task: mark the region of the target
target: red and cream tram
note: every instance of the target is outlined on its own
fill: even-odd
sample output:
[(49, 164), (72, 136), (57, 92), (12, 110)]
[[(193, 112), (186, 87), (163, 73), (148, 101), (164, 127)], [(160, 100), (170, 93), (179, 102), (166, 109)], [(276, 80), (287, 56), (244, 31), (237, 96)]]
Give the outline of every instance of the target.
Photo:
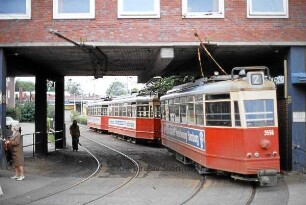
[(160, 101), (156, 95), (137, 95), (135, 96), (129, 96), (125, 98), (115, 99), (109, 102), (109, 109), (108, 130), (109, 132), (124, 136), (126, 138), (132, 140), (132, 142), (136, 142), (136, 140), (144, 140), (149, 141), (160, 142), (161, 134), (160, 109)]
[(109, 101), (98, 101), (100, 102), (95, 102), (88, 105), (88, 106), (87, 127), (92, 130), (100, 132), (103, 132), (108, 131), (108, 107)]
[[(176, 86), (165, 95), (161, 97), (162, 119), (162, 144), (175, 154), (176, 158), (186, 163), (190, 162), (195, 164), (200, 173), (216, 172), (230, 173), (233, 178), (242, 180), (253, 181), (259, 181), (262, 186), (274, 186), (277, 182), (277, 176), (280, 170), (279, 155), (278, 130), (276, 95), (276, 88), (273, 82), (268, 79), (269, 73), (267, 67), (245, 67), (241, 68), (233, 68), (231, 76), (213, 76), (212, 78), (204, 80), (202, 79), (192, 83)], [(239, 71), (239, 75), (235, 74)]]

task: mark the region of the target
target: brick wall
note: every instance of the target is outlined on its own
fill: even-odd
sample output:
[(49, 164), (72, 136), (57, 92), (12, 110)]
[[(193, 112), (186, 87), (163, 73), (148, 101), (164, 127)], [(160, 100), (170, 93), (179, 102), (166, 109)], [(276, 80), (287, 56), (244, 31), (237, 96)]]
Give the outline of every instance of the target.
[(193, 35), (194, 31), (198, 31), (203, 40), (208, 38), (210, 41), (229, 42), (254, 42), (287, 41), (289, 42), (306, 41), (306, 0), (289, 0), (289, 19), (246, 19), (246, 0), (225, 0), (225, 18), (221, 19), (182, 19), (181, 14), (181, 0), (161, 0), (161, 17), (158, 19), (117, 19), (117, 0), (96, 0), (96, 17), (92, 20), (52, 20), (52, 0), (32, 0), (32, 16), (30, 20), (0, 20), (0, 43), (37, 42), (61, 42), (64, 41), (52, 35), (48, 31), (51, 29), (57, 30), (62, 34), (71, 39), (78, 41), (82, 38), (86, 38), (88, 42), (112, 42), (116, 43), (135, 42), (139, 43), (144, 42), (192, 42), (197, 40)]

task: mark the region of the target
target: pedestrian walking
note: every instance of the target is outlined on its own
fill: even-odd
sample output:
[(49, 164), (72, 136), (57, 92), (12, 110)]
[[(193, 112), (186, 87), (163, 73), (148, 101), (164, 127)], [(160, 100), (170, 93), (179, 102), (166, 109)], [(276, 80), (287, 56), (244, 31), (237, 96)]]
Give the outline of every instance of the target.
[(19, 181), (23, 180), (25, 179), (24, 172), (24, 161), (23, 144), (23, 140), (21, 135), (19, 131), (19, 125), (13, 125), (11, 128), (11, 129), (13, 133), (11, 137), (5, 141), (5, 147), (10, 150), (12, 157), (12, 167), (14, 167), (15, 173), (15, 175), (10, 178), (12, 179), (16, 179)]
[(78, 146), (79, 142), (80, 132), (79, 127), (76, 120), (73, 120), (73, 122), (71, 126), (70, 127), (70, 132), (72, 139), (73, 152), (74, 151), (78, 151)]

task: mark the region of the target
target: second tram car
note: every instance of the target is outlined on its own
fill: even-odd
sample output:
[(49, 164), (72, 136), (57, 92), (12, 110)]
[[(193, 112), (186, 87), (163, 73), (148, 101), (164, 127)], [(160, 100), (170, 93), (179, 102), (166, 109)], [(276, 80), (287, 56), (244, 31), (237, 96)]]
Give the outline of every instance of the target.
[[(245, 67), (241, 68), (233, 68), (231, 76), (214, 76), (210, 79), (202, 79), (195, 82), (175, 87), (165, 95), (161, 97), (162, 119), (162, 144), (168, 148), (179, 160), (185, 163), (194, 163), (199, 172), (203, 173), (216, 172), (221, 172), (230, 174), (233, 178), (242, 180), (253, 181), (259, 181), (262, 186), (274, 186), (277, 182), (277, 176), (280, 171), (279, 154), (277, 110), (276, 95), (276, 88), (273, 82), (268, 79), (269, 73), (267, 67)], [(240, 75), (236, 75), (237, 71)]]
[(109, 111), (108, 128), (109, 132), (124, 136), (134, 142), (137, 140), (144, 140), (149, 141), (160, 142), (161, 136), (160, 107), (160, 102), (157, 96), (152, 94), (143, 94), (145, 95), (129, 96), (125, 98), (115, 99), (109, 102)]
[(108, 130), (108, 107), (109, 101), (102, 100), (104, 101), (95, 102), (88, 105), (88, 106), (87, 127), (92, 130), (100, 132), (107, 132)]

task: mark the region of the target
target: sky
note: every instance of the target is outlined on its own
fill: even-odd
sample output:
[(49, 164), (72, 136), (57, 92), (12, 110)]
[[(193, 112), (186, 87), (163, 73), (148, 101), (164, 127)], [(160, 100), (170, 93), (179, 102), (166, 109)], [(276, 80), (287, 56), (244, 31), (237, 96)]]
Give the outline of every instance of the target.
[[(142, 89), (144, 86), (144, 84), (138, 84), (137, 81), (137, 76), (105, 76), (102, 78), (94, 79), (94, 77), (92, 76), (81, 77), (71, 76), (66, 76), (65, 79), (65, 84), (67, 84), (67, 81), (70, 80), (75, 83), (79, 83), (80, 87), (84, 94), (91, 94), (91, 95), (95, 94), (104, 96), (106, 91), (113, 82), (117, 81), (121, 82), (130, 90), (133, 88)], [(26, 81), (30, 81), (35, 82), (35, 78), (33, 77), (16, 77), (16, 80)]]

